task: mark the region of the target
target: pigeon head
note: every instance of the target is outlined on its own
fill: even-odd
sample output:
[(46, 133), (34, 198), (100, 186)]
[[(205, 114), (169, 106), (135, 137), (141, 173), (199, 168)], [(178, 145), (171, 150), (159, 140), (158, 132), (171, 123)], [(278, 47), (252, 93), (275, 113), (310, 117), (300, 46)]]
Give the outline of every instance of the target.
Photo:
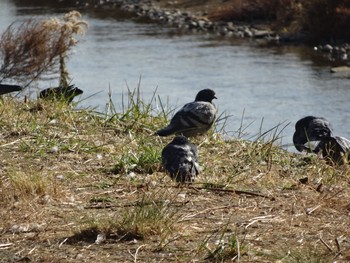
[(321, 117), (307, 116), (297, 121), (295, 125), (295, 130), (298, 131), (307, 130), (313, 122), (317, 121), (317, 119), (324, 120), (326, 120), (325, 119)]
[(331, 137), (333, 132), (330, 123), (326, 119), (322, 117), (306, 116), (298, 121), (295, 126), (295, 132), (293, 136), (293, 142), (295, 146), (298, 151), (309, 150), (305, 145), (308, 141), (319, 141), (325, 138)]
[(184, 136), (180, 135), (178, 135), (172, 140), (171, 144), (178, 145), (184, 145), (188, 143), (189, 143), (188, 138)]
[(69, 90), (69, 95), (73, 96), (77, 96), (83, 94), (83, 90), (80, 89), (76, 87), (72, 88)]
[(216, 95), (215, 97), (215, 92), (213, 90), (209, 89), (204, 89), (200, 91), (199, 91), (197, 95), (196, 96), (195, 101), (200, 101), (209, 102), (211, 103), (213, 99), (217, 99)]

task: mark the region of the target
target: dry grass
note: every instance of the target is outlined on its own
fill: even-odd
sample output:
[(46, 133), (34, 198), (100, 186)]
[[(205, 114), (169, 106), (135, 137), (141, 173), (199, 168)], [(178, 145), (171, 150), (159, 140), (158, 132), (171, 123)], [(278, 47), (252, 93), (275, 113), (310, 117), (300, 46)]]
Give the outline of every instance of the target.
[(350, 260), (350, 248), (348, 223), (350, 210), (349, 167), (330, 167), (314, 156), (302, 156), (288, 153), (273, 145), (270, 139), (253, 142), (238, 140), (223, 141), (215, 132), (193, 140), (199, 147), (202, 171), (194, 185), (177, 185), (162, 170), (159, 157), (162, 149), (171, 139), (151, 136), (153, 132), (166, 123), (163, 112), (154, 111), (155, 98), (151, 103), (143, 103), (138, 92), (131, 92), (123, 113), (115, 112), (110, 104), (111, 114), (97, 113), (87, 110), (74, 110), (69, 106), (56, 103), (42, 102), (42, 111), (34, 112), (28, 111), (38, 102), (31, 101), (24, 103), (6, 97), (0, 101), (0, 157), (2, 164), (0, 170), (0, 218), (0, 262), (15, 262), (19, 260), (35, 262), (193, 262), (198, 261), (219, 262), (232, 260), (243, 262), (345, 262)]
[(80, 13), (76, 11), (68, 12), (62, 19), (56, 18), (40, 20), (34, 19), (30, 19), (20, 23), (19, 22), (11, 24), (2, 35), (0, 39), (0, 82), (7, 81), (16, 81), (20, 83), (25, 87), (34, 81), (43, 78), (55, 77), (59, 72), (61, 79), (62, 85), (67, 86), (67, 82), (69, 77), (65, 68), (65, 59), (69, 56), (69, 52), (77, 43), (76, 35), (84, 34), (87, 24), (81, 17)]

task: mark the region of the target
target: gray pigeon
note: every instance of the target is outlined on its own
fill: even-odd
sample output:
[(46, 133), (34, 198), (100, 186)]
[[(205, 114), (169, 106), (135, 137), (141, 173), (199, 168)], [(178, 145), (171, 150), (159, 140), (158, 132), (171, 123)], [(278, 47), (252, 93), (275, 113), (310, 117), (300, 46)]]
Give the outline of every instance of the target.
[(83, 93), (83, 91), (73, 85), (71, 85), (67, 87), (62, 87), (62, 86), (50, 88), (41, 91), (39, 95), (39, 98), (46, 99), (62, 101), (64, 101), (68, 103), (71, 103), (75, 96), (77, 96)]
[(173, 117), (170, 122), (170, 124), (166, 127), (157, 131), (156, 134), (160, 136), (167, 136), (173, 134), (180, 134), (189, 137), (198, 135), (203, 134), (209, 130), (213, 124), (216, 118), (217, 111), (215, 107), (212, 103), (212, 99), (216, 99), (215, 92), (210, 89), (203, 89), (197, 94), (194, 102), (188, 103), (183, 106)]
[(321, 151), (322, 155), (329, 164), (344, 164), (349, 163), (350, 143), (350, 141), (344, 137), (334, 136), (335, 137), (331, 137), (323, 138), (320, 142), (315, 149), (315, 153)]
[(18, 85), (12, 85), (4, 84), (0, 84), (0, 95), (1, 95), (17, 91), (21, 91), (22, 89), (22, 87)]
[(171, 178), (176, 181), (182, 183), (188, 183), (193, 182), (195, 178), (199, 173), (200, 168), (198, 162), (198, 151), (196, 145), (190, 143), (186, 137), (178, 135), (163, 149), (162, 154), (162, 163), (164, 168)]
[(333, 131), (329, 122), (325, 118), (321, 117), (307, 116), (297, 121), (295, 127), (295, 131), (293, 137), (293, 141), (294, 145), (298, 151), (303, 152), (301, 151), (315, 152), (314, 149), (310, 149), (310, 142), (320, 141), (324, 138), (328, 138), (333, 136)]
[(323, 157), (328, 163), (333, 164), (343, 164), (348, 162), (348, 157), (350, 150), (350, 141), (343, 137), (335, 136), (332, 129), (330, 124), (325, 118), (321, 117), (308, 116), (301, 119), (296, 123), (295, 128), (296, 130), (293, 136), (293, 142), (295, 146), (298, 151), (305, 151), (317, 153), (321, 152)]

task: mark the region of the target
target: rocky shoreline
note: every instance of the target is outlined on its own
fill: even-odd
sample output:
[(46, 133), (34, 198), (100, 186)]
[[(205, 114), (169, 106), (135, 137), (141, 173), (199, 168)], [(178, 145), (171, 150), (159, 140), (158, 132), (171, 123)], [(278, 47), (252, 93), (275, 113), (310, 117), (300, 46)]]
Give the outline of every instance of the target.
[[(178, 9), (165, 9), (158, 6), (155, 1), (149, 0), (80, 0), (75, 3), (81, 7), (90, 8), (118, 8), (121, 10), (135, 14), (140, 17), (148, 18), (148, 19), (166, 24), (174, 27), (192, 32), (206, 32), (220, 36), (228, 37), (245, 38), (260, 40), (273, 43), (283, 43), (288, 44), (292, 43), (296, 44), (304, 43), (305, 39), (305, 34), (292, 34), (276, 32), (269, 29), (261, 28), (251, 25), (239, 25), (232, 22), (215, 21), (211, 21), (205, 17), (205, 14), (193, 14), (189, 12)], [(337, 45), (333, 45), (326, 43), (315, 46), (314, 50), (323, 54), (331, 61), (336, 61), (343, 66), (350, 65), (350, 43), (344, 43)]]

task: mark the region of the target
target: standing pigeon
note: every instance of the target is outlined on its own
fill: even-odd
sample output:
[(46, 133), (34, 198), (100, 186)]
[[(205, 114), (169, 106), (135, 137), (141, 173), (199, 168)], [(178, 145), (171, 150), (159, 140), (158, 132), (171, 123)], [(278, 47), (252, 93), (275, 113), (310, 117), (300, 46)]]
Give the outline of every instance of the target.
[(162, 162), (163, 166), (172, 179), (178, 182), (184, 183), (187, 182), (193, 182), (195, 178), (199, 173), (200, 168), (198, 162), (198, 151), (196, 145), (190, 143), (186, 137), (179, 135), (174, 138), (172, 142), (167, 145), (162, 152)]
[(203, 134), (209, 130), (213, 124), (216, 117), (217, 111), (212, 102), (213, 99), (216, 99), (215, 92), (210, 89), (203, 89), (197, 94), (194, 102), (188, 103), (183, 106), (173, 117), (170, 122), (170, 124), (166, 127), (157, 131), (156, 134), (160, 136), (167, 136), (173, 134), (181, 134), (187, 137), (195, 136), (199, 134)]
[[(350, 145), (350, 141), (343, 137), (335, 136), (332, 129), (330, 124), (325, 118), (321, 117), (308, 116), (301, 119), (296, 123), (295, 128), (296, 130), (293, 136), (293, 142), (296, 148), (300, 152), (304, 150), (311, 152), (317, 153), (321, 152), (323, 157), (328, 163), (335, 164), (342, 164), (347, 163), (349, 159)], [(316, 143), (316, 144), (313, 148), (309, 148)]]
[(63, 86), (58, 87), (50, 88), (43, 90), (40, 92), (39, 97), (45, 99), (55, 100), (67, 102), (68, 104), (71, 103), (75, 96), (77, 96), (83, 93), (83, 91), (73, 85), (71, 85), (67, 87), (61, 87)]
[(0, 95), (1, 95), (17, 91), (21, 91), (22, 89), (22, 87), (18, 85), (14, 85), (0, 84)]

